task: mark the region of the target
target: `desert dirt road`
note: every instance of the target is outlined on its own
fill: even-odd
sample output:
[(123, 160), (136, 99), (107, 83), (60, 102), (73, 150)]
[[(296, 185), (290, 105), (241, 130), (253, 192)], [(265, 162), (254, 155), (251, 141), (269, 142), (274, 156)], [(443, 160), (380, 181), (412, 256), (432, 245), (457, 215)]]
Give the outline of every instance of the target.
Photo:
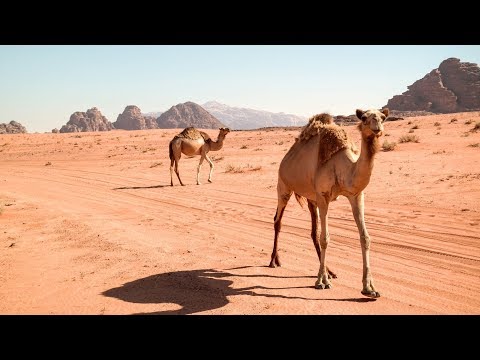
[[(276, 185), (278, 165), (298, 133), (298, 129), (270, 129), (230, 132), (221, 151), (209, 153), (214, 159), (213, 183), (207, 183), (208, 163), (203, 165), (201, 173), (202, 186), (194, 184), (198, 157), (180, 159), (180, 173), (186, 186), (170, 186), (168, 143), (181, 129), (169, 129), (66, 134), (22, 134), (0, 135), (0, 314), (418, 314), (480, 314), (480, 132), (470, 131), (480, 119), (480, 114), (476, 112), (412, 118), (386, 123), (386, 140), (395, 141), (417, 124), (418, 143), (399, 143), (394, 151), (378, 152), (371, 180), (365, 192), (366, 223), (372, 239), (371, 268), (381, 299), (372, 299), (361, 296), (362, 260), (358, 234), (347, 199), (342, 198), (331, 204), (329, 216), (331, 238), (326, 262), (338, 275), (330, 290), (316, 290), (314, 286), (319, 264), (310, 236), (310, 214), (291, 198), (285, 213), (279, 243), (282, 268), (268, 268), (273, 242), (273, 218), (276, 207)], [(359, 136), (354, 125), (347, 129), (359, 144)], [(204, 130), (215, 138), (218, 131)]]

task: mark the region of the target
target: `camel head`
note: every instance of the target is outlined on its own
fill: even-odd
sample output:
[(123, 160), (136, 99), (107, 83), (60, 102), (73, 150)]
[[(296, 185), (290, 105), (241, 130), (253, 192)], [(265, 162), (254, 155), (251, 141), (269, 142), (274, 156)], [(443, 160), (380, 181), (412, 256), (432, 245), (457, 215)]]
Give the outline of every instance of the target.
[(230, 129), (229, 128), (225, 128), (221, 127), (223, 128), (219, 128), (219, 135), (218, 137), (224, 138), (230, 131)]
[(356, 110), (356, 115), (361, 121), (359, 128), (362, 133), (368, 137), (373, 135), (379, 138), (382, 134), (384, 129), (383, 123), (389, 114), (389, 110), (390, 109), (386, 108), (381, 110), (373, 109), (366, 110), (366, 111), (359, 109)]

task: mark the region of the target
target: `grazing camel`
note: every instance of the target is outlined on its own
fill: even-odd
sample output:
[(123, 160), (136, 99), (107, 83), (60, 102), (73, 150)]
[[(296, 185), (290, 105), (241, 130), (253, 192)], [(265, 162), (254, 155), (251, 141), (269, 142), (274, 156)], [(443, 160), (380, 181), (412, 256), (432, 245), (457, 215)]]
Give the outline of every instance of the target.
[[(300, 205), (307, 202), (312, 224), (311, 235), (320, 263), (318, 278), (315, 284), (316, 289), (331, 288), (330, 278), (336, 278), (336, 274), (329, 270), (325, 261), (327, 248), (330, 237), (328, 227), (328, 205), (340, 195), (348, 198), (359, 233), (363, 260), (363, 288), (361, 293), (366, 296), (376, 298), (381, 296), (374, 286), (369, 260), (370, 238), (366, 228), (364, 216), (364, 190), (369, 183), (374, 163), (374, 157), (379, 149), (379, 139), (384, 129), (383, 123), (389, 113), (388, 109), (379, 110), (373, 109), (365, 111), (357, 109), (356, 114), (361, 121), (358, 125), (358, 129), (361, 133), (361, 149), (360, 154), (342, 127), (328, 121), (329, 114), (323, 114), (312, 117), (283, 159), (279, 167), (277, 188), (278, 202), (277, 209), (274, 219), (274, 243), (270, 267), (280, 266), (277, 247), (282, 217), (286, 206), (293, 192)], [(318, 234), (318, 220), (321, 222), (320, 245)]]
[(206, 155), (210, 151), (219, 151), (223, 146), (223, 142), (225, 138), (226, 134), (230, 132), (230, 128), (220, 128), (217, 141), (213, 141), (206, 133), (198, 130), (193, 127), (188, 127), (174, 137), (169, 144), (169, 155), (171, 162), (170, 170), (171, 178), (171, 186), (173, 186), (173, 173), (174, 169), (179, 181), (182, 186), (184, 186), (183, 182), (181, 181), (178, 169), (178, 164), (182, 153), (188, 156), (201, 155), (197, 171), (197, 185), (200, 185), (199, 178), (200, 171), (203, 160), (206, 159), (210, 165), (210, 169), (208, 181), (212, 183), (212, 176), (214, 165), (211, 159)]

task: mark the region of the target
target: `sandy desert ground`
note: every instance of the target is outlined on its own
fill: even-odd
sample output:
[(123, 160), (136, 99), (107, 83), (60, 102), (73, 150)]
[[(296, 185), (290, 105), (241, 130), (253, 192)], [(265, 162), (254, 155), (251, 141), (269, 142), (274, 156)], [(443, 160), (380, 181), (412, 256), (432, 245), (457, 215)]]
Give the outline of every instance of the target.
[[(315, 290), (314, 285), (319, 264), (310, 236), (310, 214), (292, 198), (286, 210), (279, 244), (283, 267), (268, 268), (273, 242), (273, 217), (275, 213), (277, 172), (280, 161), (293, 142), (299, 129), (270, 129), (230, 132), (221, 151), (211, 152), (216, 166), (212, 184), (207, 183), (208, 163), (202, 167), (200, 187), (194, 183), (198, 158), (181, 157), (180, 170), (185, 186), (170, 186), (168, 142), (182, 129), (91, 133), (0, 135), (0, 314), (480, 314), (480, 132), (471, 131), (480, 120), (480, 112), (410, 118), (387, 123), (383, 140), (398, 142), (394, 151), (378, 152), (371, 182), (365, 191), (366, 223), (372, 238), (371, 265), (376, 285), (383, 297), (375, 300), (361, 296), (362, 260), (358, 234), (347, 199), (342, 197), (330, 207), (330, 240), (327, 263), (338, 275), (330, 290)], [(398, 138), (415, 128), (419, 142), (399, 143)], [(359, 145), (359, 134), (354, 126), (347, 126), (348, 131)], [(218, 131), (206, 130), (215, 139)]]

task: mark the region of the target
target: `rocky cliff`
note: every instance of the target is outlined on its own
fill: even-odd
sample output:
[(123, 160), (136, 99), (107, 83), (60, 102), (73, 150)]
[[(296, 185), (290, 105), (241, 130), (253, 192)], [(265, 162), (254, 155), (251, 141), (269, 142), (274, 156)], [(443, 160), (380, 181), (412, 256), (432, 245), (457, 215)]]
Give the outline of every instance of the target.
[(122, 114), (119, 114), (116, 121), (113, 124), (116, 129), (134, 130), (153, 129), (159, 128), (155, 118), (151, 116), (147, 116), (143, 115), (138, 107), (134, 105), (130, 105), (125, 108)]
[(387, 107), (391, 110), (406, 111), (426, 111), (436, 113), (447, 113), (480, 110), (480, 69), (477, 64), (462, 62), (456, 58), (450, 58), (443, 61), (438, 68), (433, 70), (423, 78), (408, 86), (408, 90), (401, 95), (397, 95), (390, 99), (385, 107)]
[(1, 123), (0, 126), (0, 134), (10, 134), (23, 133), (27, 133), (27, 131), (25, 127), (19, 123), (15, 121), (10, 121), (10, 123)]
[(167, 111), (161, 114), (157, 119), (158, 127), (161, 128), (184, 128), (192, 126), (197, 128), (210, 129), (217, 129), (221, 127), (226, 127), (220, 121), (199, 105), (192, 102), (188, 102), (174, 106), (173, 106)]
[(60, 130), (60, 133), (81, 132), (104, 131), (110, 131), (114, 128), (111, 122), (107, 120), (95, 106), (85, 112), (76, 112), (71, 115), (69, 120), (66, 125), (63, 125)]

